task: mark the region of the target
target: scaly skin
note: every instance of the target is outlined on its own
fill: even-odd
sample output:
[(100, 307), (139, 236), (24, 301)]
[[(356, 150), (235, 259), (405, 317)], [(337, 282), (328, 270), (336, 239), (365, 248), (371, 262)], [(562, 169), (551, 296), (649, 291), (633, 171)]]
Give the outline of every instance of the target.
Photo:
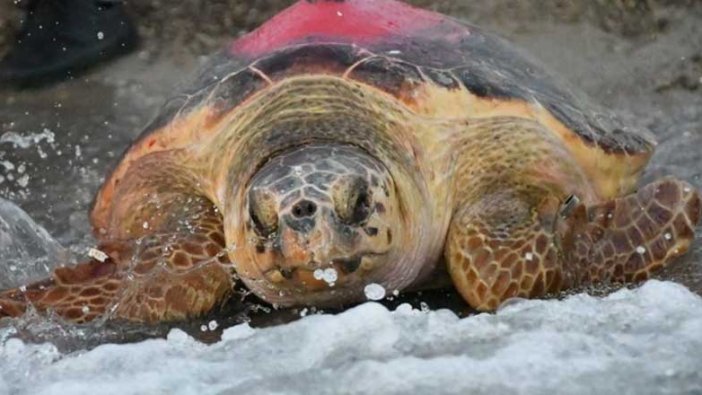
[(694, 238), (694, 228), (700, 218), (700, 195), (690, 184), (670, 178), (661, 179), (630, 195), (603, 201), (563, 145), (538, 123), (518, 118), (496, 118), (468, 123), (462, 136), (465, 145), (460, 147), (464, 152), (457, 171), (457, 206), (448, 235), (445, 255), (450, 273), (456, 287), (470, 305), (480, 310), (493, 310), (510, 297), (535, 298), (573, 287), (600, 282), (640, 281), (648, 278), (652, 271), (668, 264), (676, 257), (686, 252)]
[(29, 306), (41, 313), (50, 312), (75, 323), (83, 323), (99, 318), (145, 322), (176, 321), (198, 316), (211, 310), (231, 293), (233, 285), (231, 266), (225, 251), (221, 217), (209, 203), (194, 198), (190, 203), (180, 202), (179, 223), (168, 227), (157, 229), (151, 234), (137, 239), (103, 242), (99, 249), (109, 256), (104, 262), (96, 259), (74, 266), (57, 268), (51, 278), (25, 287), (0, 292), (0, 316), (18, 316), (24, 313)]

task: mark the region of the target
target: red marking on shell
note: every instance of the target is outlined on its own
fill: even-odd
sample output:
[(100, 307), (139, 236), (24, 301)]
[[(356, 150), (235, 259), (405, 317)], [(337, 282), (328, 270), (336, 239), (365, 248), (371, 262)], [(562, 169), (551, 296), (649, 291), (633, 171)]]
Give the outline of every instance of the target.
[(262, 26), (235, 41), (230, 48), (232, 52), (255, 56), (267, 53), (290, 44), (298, 43), (306, 39), (314, 37), (337, 42), (362, 44), (379, 40), (391, 35), (406, 36), (408, 32), (430, 27), (441, 23), (447, 19), (440, 14), (420, 9), (392, 0), (376, 0), (312, 1), (302, 0), (275, 16)]
[(157, 140), (153, 139), (149, 141), (148, 146), (150, 148), (151, 148), (155, 145), (156, 141)]

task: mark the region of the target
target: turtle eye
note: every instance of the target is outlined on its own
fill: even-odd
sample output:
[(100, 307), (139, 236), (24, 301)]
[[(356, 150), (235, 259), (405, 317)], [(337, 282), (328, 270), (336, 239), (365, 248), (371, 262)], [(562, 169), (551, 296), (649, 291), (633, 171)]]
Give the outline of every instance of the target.
[(266, 191), (253, 188), (249, 196), (249, 215), (254, 226), (256, 233), (263, 237), (267, 237), (277, 231), (278, 225), (278, 216), (273, 195)]
[(370, 213), (370, 193), (367, 182), (359, 177), (347, 177), (340, 180), (333, 190), (334, 205), (336, 213), (343, 223), (351, 225), (356, 225), (360, 224), (367, 219)]

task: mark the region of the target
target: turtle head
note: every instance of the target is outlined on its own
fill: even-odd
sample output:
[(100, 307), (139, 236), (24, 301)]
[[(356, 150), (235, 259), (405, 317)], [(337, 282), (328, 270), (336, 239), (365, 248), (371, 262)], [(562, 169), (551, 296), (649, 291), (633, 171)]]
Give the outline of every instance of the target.
[(400, 231), (400, 212), (392, 176), (381, 162), (359, 148), (336, 145), (311, 145), (285, 152), (268, 160), (254, 175), (246, 191), (244, 219), (245, 246), (238, 246), (237, 270), (249, 287), (257, 294), (270, 302), (284, 304), (307, 304), (328, 305), (344, 299), (345, 294), (361, 294), (365, 285), (371, 282), (381, 282), (391, 256), (398, 246), (397, 235)]

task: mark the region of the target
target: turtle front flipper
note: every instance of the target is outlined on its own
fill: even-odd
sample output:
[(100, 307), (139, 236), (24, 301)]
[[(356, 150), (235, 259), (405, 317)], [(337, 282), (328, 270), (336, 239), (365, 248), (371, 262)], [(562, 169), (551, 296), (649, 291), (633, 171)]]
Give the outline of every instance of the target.
[(531, 206), (524, 200), (507, 193), (494, 195), (466, 211), (455, 220), (450, 230), (446, 253), (450, 273), (457, 289), (470, 305), (480, 310), (493, 310), (510, 297), (539, 297), (565, 289), (600, 282), (625, 282), (646, 280), (655, 269), (661, 268), (687, 251), (694, 237), (694, 229), (700, 218), (700, 195), (690, 184), (670, 178), (666, 178), (650, 184), (633, 194), (588, 207), (574, 202), (572, 197), (556, 211), (554, 205), (546, 203), (539, 207)]
[(70, 267), (62, 267), (55, 270), (52, 278), (24, 287), (0, 292), (0, 317), (22, 315), (30, 305), (39, 312), (52, 312), (70, 321), (81, 323), (106, 315), (110, 318), (149, 323), (180, 320), (206, 313), (223, 301), (233, 288), (233, 279), (225, 250), (221, 216), (210, 206), (205, 211), (189, 218), (187, 225), (178, 232), (153, 234), (134, 240), (104, 242), (99, 249), (108, 256)]
[(686, 182), (672, 178), (666, 177), (645, 186), (635, 193), (600, 204), (587, 207), (579, 204), (566, 219), (558, 234), (568, 267), (572, 267), (579, 284), (604, 281), (639, 281), (648, 279), (653, 271), (666, 265), (673, 259), (685, 253), (694, 239), (694, 230), (702, 215), (700, 195), (696, 189)]
[(642, 188), (638, 192), (603, 202), (594, 194), (592, 184), (578, 167), (562, 144), (551, 138), (539, 124), (527, 120), (512, 118), (495, 119), (473, 122), (465, 128), (467, 154), (457, 166), (457, 206), (453, 216), (444, 253), (455, 287), (470, 305), (480, 310), (493, 310), (510, 297), (539, 297), (565, 289), (605, 281), (634, 281), (646, 279), (652, 270), (666, 265), (674, 258), (686, 252), (694, 238), (694, 228), (700, 218), (700, 195), (690, 184), (670, 178), (664, 178)]

